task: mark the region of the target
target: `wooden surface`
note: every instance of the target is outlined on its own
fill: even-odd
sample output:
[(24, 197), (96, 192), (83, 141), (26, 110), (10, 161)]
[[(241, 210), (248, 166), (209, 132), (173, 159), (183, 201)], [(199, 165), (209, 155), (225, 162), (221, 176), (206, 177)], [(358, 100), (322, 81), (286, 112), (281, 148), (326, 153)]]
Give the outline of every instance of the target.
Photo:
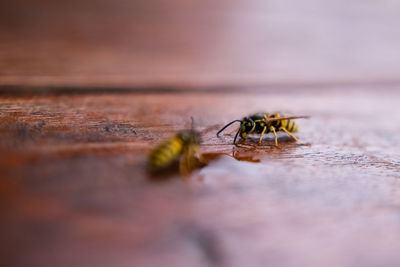
[[(210, 0), (194, 1), (166, 0), (68, 0), (2, 0), (0, 4), (0, 221), (0, 257), (2, 266), (146, 266), (368, 266), (400, 266), (400, 260), (400, 62), (400, 4), (391, 0), (370, 1), (362, 0)], [(150, 180), (146, 170), (147, 155), (155, 145), (182, 129), (189, 129), (191, 115), (203, 138), (201, 150), (210, 161), (209, 165), (196, 171), (184, 180), (177, 173), (161, 181)], [(300, 120), (298, 137), (312, 146), (299, 146), (283, 135), (279, 139), (281, 149), (274, 148), (272, 136), (267, 135), (260, 147), (252, 140), (232, 146), (233, 135), (214, 136), (219, 128), (229, 121), (260, 111), (312, 116), (310, 120)]]
[(240, 86), (244, 87), (277, 84), (298, 86), (304, 84), (323, 84), (399, 82), (400, 42), (400, 4), (392, 0), (369, 1), (359, 0), (267, 0), (204, 0), (200, 1), (160, 0), (111, 1), (105, 0), (88, 1), (76, 0), (63, 1), (45, 0), (2, 0), (0, 4), (0, 84), (12, 85), (63, 86), (134, 87), (147, 86)]
[[(397, 266), (400, 262), (400, 216), (399, 92), (382, 88), (379, 92), (373, 91), (344, 90), (307, 93), (219, 93), (120, 94), (31, 96), (1, 96), (0, 101), (0, 123), (1, 213), (2, 259), (10, 266), (158, 266), (163, 265), (182, 266)], [(178, 130), (190, 127), (190, 116), (194, 116), (197, 127), (203, 134), (202, 153), (225, 153), (183, 181), (178, 175), (162, 182), (153, 182), (145, 171), (147, 153), (154, 145)], [(265, 138), (262, 147), (251, 140), (236, 147), (231, 145), (233, 136), (227, 134), (218, 139), (214, 134), (226, 122), (259, 110), (278, 110), (291, 114), (309, 114), (311, 119), (298, 121), (300, 131), (297, 136), (312, 146), (298, 146), (285, 136), (280, 136), (281, 149), (275, 149), (271, 135)]]

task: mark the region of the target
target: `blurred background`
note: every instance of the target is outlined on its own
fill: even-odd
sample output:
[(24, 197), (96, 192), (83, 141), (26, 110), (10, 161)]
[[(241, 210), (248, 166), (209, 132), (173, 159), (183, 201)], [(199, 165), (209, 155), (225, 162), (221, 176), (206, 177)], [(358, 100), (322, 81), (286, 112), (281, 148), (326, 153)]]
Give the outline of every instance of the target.
[(65, 1), (43, 0), (1, 0), (0, 5), (0, 85), (112, 86), (119, 87), (163, 86), (245, 86), (286, 85), (383, 83), (398, 83), (400, 69), (400, 2), (395, 0), (217, 0), (188, 1), (184, 0), (73, 0)]

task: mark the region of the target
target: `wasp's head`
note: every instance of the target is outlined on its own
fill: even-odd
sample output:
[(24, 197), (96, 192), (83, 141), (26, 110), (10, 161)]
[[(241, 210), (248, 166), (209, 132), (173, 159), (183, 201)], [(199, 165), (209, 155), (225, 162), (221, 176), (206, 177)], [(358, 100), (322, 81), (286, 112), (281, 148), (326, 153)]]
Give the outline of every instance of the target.
[(248, 134), (252, 132), (255, 128), (255, 124), (253, 120), (251, 118), (247, 117), (245, 117), (241, 122), (240, 135), (242, 138), (246, 138)]
[(197, 145), (201, 143), (201, 140), (200, 133), (196, 132), (198, 131), (191, 130), (187, 130), (189, 131), (183, 131), (178, 134), (179, 138), (186, 144), (197, 144)]

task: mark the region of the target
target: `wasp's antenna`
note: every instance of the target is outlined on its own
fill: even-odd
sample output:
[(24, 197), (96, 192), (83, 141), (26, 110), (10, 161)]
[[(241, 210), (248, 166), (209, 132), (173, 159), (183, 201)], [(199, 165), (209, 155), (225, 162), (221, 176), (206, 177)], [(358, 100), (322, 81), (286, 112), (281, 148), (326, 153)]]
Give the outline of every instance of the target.
[(237, 137), (241, 130), (242, 126), (242, 121), (240, 125), (240, 126), (235, 136), (233, 144), (236, 144), (236, 141)]
[(237, 122), (241, 122), (241, 120), (235, 120), (231, 122), (226, 125), (220, 130), (217, 132), (217, 136), (219, 136), (219, 134), (229, 126), (234, 123)]

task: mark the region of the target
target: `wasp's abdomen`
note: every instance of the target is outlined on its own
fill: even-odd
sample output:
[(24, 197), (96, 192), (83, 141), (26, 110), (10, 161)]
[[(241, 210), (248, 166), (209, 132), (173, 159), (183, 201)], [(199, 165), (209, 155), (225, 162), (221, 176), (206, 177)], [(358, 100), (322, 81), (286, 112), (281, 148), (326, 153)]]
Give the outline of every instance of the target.
[(298, 128), (296, 123), (292, 120), (284, 120), (280, 121), (280, 127), (283, 128), (284, 128), (290, 132), (297, 132)]
[(177, 137), (171, 139), (155, 148), (151, 153), (149, 159), (149, 166), (152, 171), (156, 171), (167, 167), (171, 165), (178, 157), (182, 153), (183, 147), (183, 143), (181, 139)]

